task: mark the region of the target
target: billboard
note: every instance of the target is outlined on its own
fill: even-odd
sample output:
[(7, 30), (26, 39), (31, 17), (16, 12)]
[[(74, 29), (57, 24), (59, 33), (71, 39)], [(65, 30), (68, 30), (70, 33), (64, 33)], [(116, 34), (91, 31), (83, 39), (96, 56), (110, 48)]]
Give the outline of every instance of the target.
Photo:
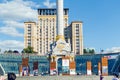
[(92, 71), (91, 68), (92, 70), (91, 65), (92, 67), (91, 61), (87, 61), (87, 75), (92, 75)]
[(70, 69), (70, 75), (75, 75), (76, 74), (75, 69)]
[(102, 75), (107, 76), (108, 74), (108, 58), (106, 57), (102, 57)]
[(50, 75), (56, 75), (57, 73), (56, 66), (56, 62), (54, 61), (55, 62), (51, 62), (50, 65)]
[(34, 76), (38, 76), (38, 61), (37, 61), (33, 63), (33, 74)]
[(29, 58), (28, 57), (26, 58), (22, 58), (22, 66), (26, 66), (27, 67), (28, 66)]
[(108, 67), (106, 66), (102, 66), (102, 74), (108, 74)]
[(70, 67), (69, 65), (70, 69), (70, 75), (75, 75), (76, 73), (76, 66), (75, 61), (71, 61), (73, 62), (70, 62)]
[(57, 74), (57, 70), (55, 69), (50, 69), (50, 75), (56, 75)]
[(39, 69), (38, 68), (38, 62), (37, 61), (33, 63), (33, 70)]
[(69, 66), (69, 59), (63, 59), (62, 62), (62, 66)]
[(28, 76), (29, 74), (29, 67), (22, 67), (22, 76)]
[(63, 74), (68, 74), (69, 72), (69, 59), (63, 59), (62, 62), (62, 68)]

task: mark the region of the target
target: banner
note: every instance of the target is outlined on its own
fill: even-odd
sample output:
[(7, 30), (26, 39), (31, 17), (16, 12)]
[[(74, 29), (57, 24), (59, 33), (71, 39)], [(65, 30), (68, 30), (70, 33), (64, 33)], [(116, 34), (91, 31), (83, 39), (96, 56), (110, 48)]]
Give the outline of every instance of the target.
[(69, 74), (69, 59), (63, 59), (62, 62), (62, 68), (63, 74)]
[(103, 76), (107, 76), (108, 74), (108, 58), (106, 57), (102, 57), (102, 74)]
[(76, 73), (75, 74), (75, 69), (70, 69), (70, 75), (75, 75)]
[(62, 66), (69, 66), (69, 59), (63, 59), (62, 62)]
[(38, 76), (38, 62), (37, 61), (33, 63), (33, 74), (34, 76)]
[(50, 69), (50, 75), (56, 75), (57, 74), (57, 70), (55, 69)]
[(91, 61), (87, 61), (87, 75), (92, 75), (92, 69), (91, 71), (92, 67), (91, 69), (92, 66)]
[(57, 73), (56, 66), (56, 62), (51, 62), (50, 65), (50, 75), (56, 75)]
[(38, 68), (38, 62), (37, 61), (33, 63), (33, 70), (39, 69)]
[(29, 67), (22, 67), (22, 76), (28, 76), (29, 74)]
[(102, 66), (102, 74), (108, 74), (108, 67), (106, 66)]
[(27, 67), (28, 66), (29, 58), (28, 57), (26, 58), (22, 58), (22, 66), (26, 67), (25, 66)]

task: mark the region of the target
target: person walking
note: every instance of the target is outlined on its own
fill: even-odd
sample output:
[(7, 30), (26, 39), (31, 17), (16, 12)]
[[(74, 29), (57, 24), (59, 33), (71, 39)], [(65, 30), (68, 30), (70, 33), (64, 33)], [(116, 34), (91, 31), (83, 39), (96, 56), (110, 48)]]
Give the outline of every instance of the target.
[(114, 78), (111, 80), (119, 80), (119, 78), (117, 74), (114, 74)]
[(103, 76), (101, 74), (100, 76), (100, 80), (103, 80)]

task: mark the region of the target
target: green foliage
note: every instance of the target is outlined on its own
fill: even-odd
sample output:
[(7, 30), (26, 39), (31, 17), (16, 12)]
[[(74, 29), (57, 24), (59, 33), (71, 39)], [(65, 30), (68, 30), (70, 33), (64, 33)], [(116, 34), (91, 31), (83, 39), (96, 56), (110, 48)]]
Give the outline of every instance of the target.
[(33, 51), (33, 47), (29, 46), (28, 47), (23, 49), (22, 53), (26, 53), (31, 54), (36, 52)]
[(92, 54), (95, 53), (94, 49), (90, 49), (92, 50), (88, 50), (90, 51), (88, 52)]
[(88, 53), (86, 49), (82, 50), (85, 52), (83, 53)]
[(95, 50), (94, 49), (90, 49), (88, 48), (83, 50), (85, 55), (88, 54), (95, 54)]
[(13, 53), (13, 51), (12, 50), (8, 50), (8, 53)]
[(7, 51), (6, 49), (4, 52), (5, 54), (9, 52)]
[(5, 54), (12, 53), (19, 53), (19, 51), (15, 50), (5, 50), (4, 52)]
[(14, 49), (13, 53), (19, 53), (19, 51), (15, 50)]
[(14, 52), (11, 50), (5, 50), (4, 52), (5, 54), (12, 53)]

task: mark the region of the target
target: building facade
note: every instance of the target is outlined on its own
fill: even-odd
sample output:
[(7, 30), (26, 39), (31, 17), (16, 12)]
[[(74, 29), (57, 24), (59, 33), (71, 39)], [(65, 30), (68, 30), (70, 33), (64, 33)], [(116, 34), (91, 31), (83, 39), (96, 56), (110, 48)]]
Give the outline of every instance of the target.
[(82, 26), (82, 22), (80, 21), (73, 21), (68, 28), (68, 41), (71, 45), (71, 47), (72, 51), (76, 54), (82, 55), (83, 53), (83, 39)]
[[(39, 54), (43, 54), (43, 55), (48, 52), (50, 51), (50, 44), (54, 42), (55, 40), (56, 42), (56, 16), (57, 18), (56, 13), (56, 9), (38, 9), (38, 25), (37, 29), (38, 33), (37, 38), (38, 42), (37, 40), (38, 48), (38, 50)], [(64, 9), (64, 26), (67, 27), (68, 25), (68, 9)]]
[[(24, 22), (24, 30), (25, 28), (24, 33), (24, 48), (28, 47), (29, 46), (33, 47), (33, 48), (36, 53), (37, 51), (39, 55), (44, 55), (49, 52), (50, 52), (50, 46), (55, 40), (56, 42), (57, 31), (56, 27), (57, 22), (56, 17), (57, 19), (57, 10), (53, 8), (47, 9), (49, 8), (45, 8), (41, 9), (38, 9), (38, 21), (37, 23), (33, 22)], [(73, 53), (82, 55), (83, 53), (83, 43), (82, 26), (82, 22), (80, 21), (73, 21), (69, 26), (68, 22), (69, 18), (68, 12), (69, 14), (69, 10), (70, 9), (66, 8), (64, 10), (64, 35), (65, 41), (70, 44), (71, 44), (71, 48)]]
[[(25, 24), (24, 43), (25, 49), (28, 45), (29, 46), (33, 47), (36, 52), (38, 52), (38, 54), (43, 55), (49, 52), (50, 50), (50, 44), (54, 42), (55, 40), (56, 42), (56, 16), (57, 18), (56, 13), (56, 9), (38, 9), (38, 24), (37, 26), (35, 22), (25, 22), (24, 26)], [(67, 9), (64, 9), (64, 26), (67, 27), (68, 27), (68, 13), (69, 9), (65, 8)], [(28, 30), (29, 29), (31, 30)]]
[(32, 49), (36, 52), (38, 52), (37, 48), (36, 44), (37, 46), (37, 31), (36, 22), (32, 22), (30, 21), (28, 22), (24, 22), (24, 48), (28, 48), (26, 47), (30, 46), (34, 48)]

